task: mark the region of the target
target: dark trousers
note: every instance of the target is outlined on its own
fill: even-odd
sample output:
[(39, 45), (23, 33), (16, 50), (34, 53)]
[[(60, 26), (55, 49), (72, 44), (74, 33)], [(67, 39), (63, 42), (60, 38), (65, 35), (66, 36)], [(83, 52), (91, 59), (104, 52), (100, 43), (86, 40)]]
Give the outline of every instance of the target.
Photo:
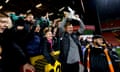
[(75, 62), (77, 63), (69, 64), (62, 64), (62, 72), (79, 72), (79, 62)]

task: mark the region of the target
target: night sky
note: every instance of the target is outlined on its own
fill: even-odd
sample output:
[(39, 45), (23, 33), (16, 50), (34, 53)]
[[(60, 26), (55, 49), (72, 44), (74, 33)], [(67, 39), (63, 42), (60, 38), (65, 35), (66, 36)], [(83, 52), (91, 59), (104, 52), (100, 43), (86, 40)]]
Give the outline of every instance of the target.
[(85, 22), (84, 20), (85, 24), (91, 25), (95, 25), (96, 29), (96, 33), (99, 34), (101, 34), (101, 27), (100, 29), (102, 23), (112, 21), (118, 19), (120, 20), (120, 0), (83, 0), (85, 9), (84, 18)]
[(120, 0), (97, 0), (96, 3), (97, 9), (100, 16), (100, 18), (102, 21), (112, 19), (120, 18)]
[(88, 17), (91, 16), (95, 16), (95, 18), (98, 18), (99, 17), (100, 22), (104, 22), (110, 20), (116, 19), (120, 18), (120, 0), (84, 0), (86, 11), (87, 15), (88, 13)]

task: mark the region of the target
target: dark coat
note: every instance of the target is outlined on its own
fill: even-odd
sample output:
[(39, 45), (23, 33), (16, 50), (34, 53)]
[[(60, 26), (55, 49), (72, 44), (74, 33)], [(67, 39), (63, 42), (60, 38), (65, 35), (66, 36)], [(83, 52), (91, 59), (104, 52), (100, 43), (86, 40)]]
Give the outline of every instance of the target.
[(59, 32), (61, 41), (60, 42), (60, 48), (61, 46), (60, 51), (61, 51), (59, 59), (62, 63), (66, 63), (67, 58), (70, 47), (70, 42), (69, 35), (66, 31), (65, 33), (64, 27), (66, 23), (66, 22), (72, 20), (70, 21), (75, 21), (71, 24), (75, 24), (77, 22), (80, 26), (80, 27), (77, 31), (72, 33), (71, 36), (77, 45), (79, 49), (80, 57), (81, 62), (83, 62), (82, 52), (81, 47), (80, 40), (79, 42), (78, 37), (81, 33), (82, 35), (85, 29), (85, 26), (82, 20), (81, 19), (79, 20), (74, 19), (70, 18), (71, 19), (67, 18), (64, 18), (62, 22), (59, 27)]
[[(62, 37), (62, 39), (60, 43), (61, 45), (60, 51), (61, 51), (59, 59), (62, 63), (66, 63), (67, 58), (70, 47), (70, 43), (69, 34), (66, 32), (65, 32)], [(71, 36), (78, 47), (79, 48), (79, 52), (81, 63), (83, 61), (82, 54), (81, 45), (78, 39), (78, 37), (76, 33), (72, 33)]]
[[(29, 33), (32, 35), (28, 35), (27, 39), (28, 37), (27, 41), (29, 41), (27, 43), (25, 49), (26, 47), (26, 51), (29, 56), (31, 56), (40, 55), (41, 53), (41, 45), (40, 47), (41, 43), (41, 39), (39, 35), (40, 34), (33, 32), (35, 33)], [(30, 40), (28, 40), (28, 39), (29, 39)]]
[[(108, 63), (106, 57), (104, 53), (104, 49), (102, 48), (95, 48), (91, 46), (90, 47), (90, 72), (110, 72), (109, 69)], [(119, 72), (119, 70), (118, 66), (115, 61), (112, 55), (109, 54), (112, 61), (112, 62), (115, 72)], [(86, 68), (87, 68), (87, 60), (88, 48), (85, 53), (85, 58), (84, 56), (85, 60), (84, 58), (85, 71), (83, 72), (88, 72)]]
[[(49, 63), (54, 64), (55, 60), (50, 54), (52, 51), (52, 49), (55, 50), (52, 48), (51, 50), (51, 45), (45, 37), (43, 40), (42, 48), (43, 46), (43, 54), (47, 60), (48, 62)], [(53, 47), (54, 43), (52, 46)]]
[(16, 45), (18, 44), (14, 42), (12, 37), (12, 33), (9, 31), (10, 32), (6, 31), (3, 35), (2, 33), (1, 40), (1, 45), (3, 50), (2, 55), (2, 59), (1, 63), (2, 61), (2, 66), (3, 72), (19, 72), (20, 71), (20, 67), (26, 63), (27, 63), (27, 61), (25, 57), (25, 55), (20, 46), (18, 45)]

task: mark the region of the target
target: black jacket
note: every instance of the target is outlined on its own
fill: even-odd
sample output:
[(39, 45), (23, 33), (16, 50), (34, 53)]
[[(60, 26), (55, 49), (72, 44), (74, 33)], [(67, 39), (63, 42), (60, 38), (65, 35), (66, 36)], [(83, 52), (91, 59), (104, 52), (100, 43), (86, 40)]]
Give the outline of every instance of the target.
[(43, 49), (43, 54), (47, 60), (48, 62), (49, 63), (54, 64), (55, 60), (51, 55), (50, 52), (51, 54), (52, 50), (53, 49), (54, 50), (53, 46), (56, 44), (53, 43), (52, 47), (53, 48), (51, 50), (51, 45), (46, 38), (43, 38), (43, 39), (42, 43), (43, 41), (42, 45)]
[(16, 44), (13, 40), (12, 36), (12, 32), (11, 31), (7, 31), (3, 34), (2, 35), (0, 38), (1, 38), (1, 45), (3, 50), (2, 55), (2, 62), (1, 60), (2, 64), (2, 67), (3, 71), (1, 72), (20, 72), (20, 67), (26, 63), (27, 63), (27, 61), (25, 55), (20, 46)]
[[(62, 37), (60, 44), (61, 46), (60, 51), (61, 51), (59, 59), (62, 63), (66, 63), (67, 58), (70, 47), (70, 43), (69, 34), (66, 32), (65, 32)], [(82, 54), (81, 45), (78, 39), (78, 37), (76, 33), (72, 33), (71, 36), (74, 41), (78, 47), (80, 57), (81, 63), (83, 61)]]
[[(97, 48), (90, 46), (90, 72), (110, 72), (109, 69), (108, 63), (106, 57), (104, 53), (104, 48)], [(112, 54), (111, 55), (109, 51), (109, 55), (111, 59), (115, 72), (119, 72), (119, 68), (117, 67), (119, 67), (117, 63), (116, 63), (114, 58)], [(84, 72), (88, 72), (87, 69), (87, 58), (88, 50), (87, 48), (85, 52), (85, 56), (84, 59), (85, 57), (84, 61), (84, 65), (85, 67)]]
[(85, 28), (85, 26), (82, 20), (81, 19), (79, 20), (74, 19), (64, 18), (62, 22), (59, 27), (59, 32), (61, 36), (60, 37), (60, 41), (61, 39), (60, 44), (60, 51), (61, 51), (59, 59), (61, 62), (66, 63), (67, 58), (70, 46), (70, 42), (69, 35), (66, 31), (65, 33), (64, 27), (67, 21), (72, 20), (74, 21), (73, 24), (76, 23), (76, 20), (79, 25), (80, 25), (80, 29), (79, 27), (78, 31), (72, 33), (71, 36), (75, 42), (79, 49), (80, 57), (81, 63), (83, 61), (82, 54), (81, 45), (79, 39), (78, 41), (78, 36), (84, 32)]

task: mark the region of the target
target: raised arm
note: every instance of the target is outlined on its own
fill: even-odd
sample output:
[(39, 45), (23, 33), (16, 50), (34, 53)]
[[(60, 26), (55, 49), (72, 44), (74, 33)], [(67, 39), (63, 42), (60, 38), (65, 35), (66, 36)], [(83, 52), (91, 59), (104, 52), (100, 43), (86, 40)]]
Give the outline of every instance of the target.
[(66, 24), (66, 20), (68, 19), (64, 18), (63, 19), (60, 25), (59, 24), (60, 32), (63, 31), (61, 32), (66, 31), (64, 29), (64, 25)]
[(78, 31), (81, 35), (84, 31), (85, 29), (85, 26), (82, 20), (80, 19), (79, 18), (80, 25), (80, 29)]

